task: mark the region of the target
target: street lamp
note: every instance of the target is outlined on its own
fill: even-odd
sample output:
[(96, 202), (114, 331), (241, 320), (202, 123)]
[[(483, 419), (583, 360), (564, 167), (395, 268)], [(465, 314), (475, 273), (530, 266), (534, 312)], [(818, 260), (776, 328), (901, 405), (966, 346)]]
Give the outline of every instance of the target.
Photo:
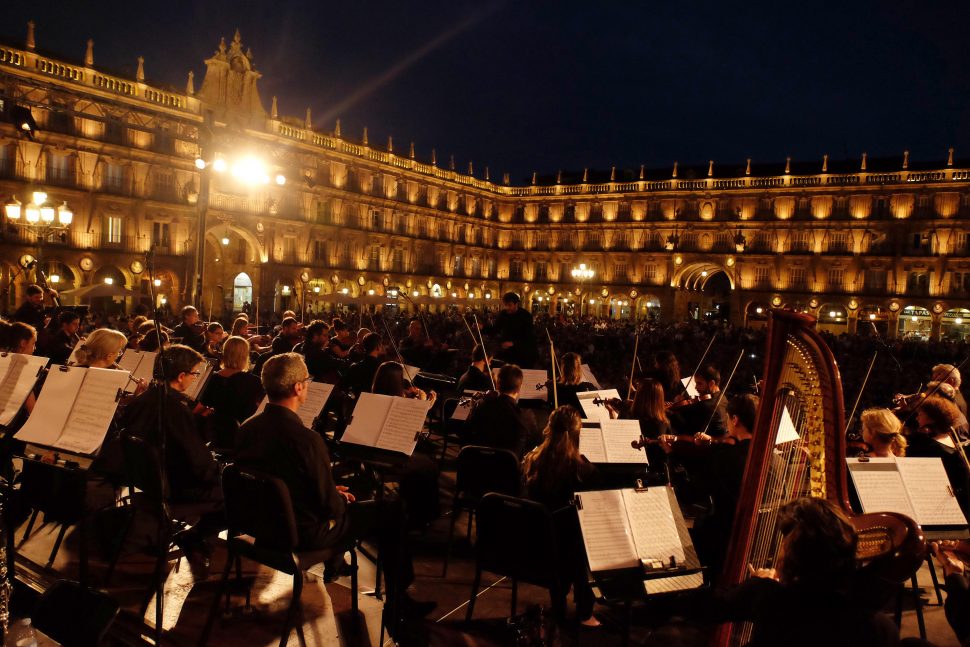
[[(586, 263), (581, 263), (579, 266), (572, 269), (571, 274), (574, 280), (579, 282), (582, 290), (585, 282), (593, 278), (596, 272), (591, 268), (587, 268)], [(581, 301), (580, 318), (583, 314), (582, 309), (582, 299)]]
[(65, 200), (58, 208), (48, 200), (48, 193), (41, 191), (31, 192), (31, 198), (25, 206), (13, 195), (4, 206), (4, 213), (8, 222), (23, 229), (36, 237), (39, 267), (42, 268), (43, 246), (51, 234), (56, 232), (62, 233), (68, 230), (73, 221), (73, 212)]

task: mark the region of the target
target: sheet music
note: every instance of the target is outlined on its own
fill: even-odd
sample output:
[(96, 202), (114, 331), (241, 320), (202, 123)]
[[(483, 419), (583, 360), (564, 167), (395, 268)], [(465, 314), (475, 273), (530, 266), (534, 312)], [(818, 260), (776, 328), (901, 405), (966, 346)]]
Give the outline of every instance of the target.
[[(214, 363), (207, 361), (202, 364), (201, 373), (193, 382), (189, 388), (183, 395), (194, 401), (198, 400), (212, 372), (216, 370)], [(152, 365), (154, 366), (154, 361)]]
[(416, 437), (422, 430), (430, 405), (429, 401), (398, 397), (393, 397), (390, 407), (379, 436), (377, 447), (410, 455), (412, 454), (417, 442)]
[(800, 436), (797, 431), (793, 421), (788, 411), (787, 406), (783, 406), (783, 409), (776, 438), (776, 445), (794, 441), (800, 440)]
[(967, 525), (967, 521), (952, 490), (941, 458), (910, 457), (897, 459), (896, 465), (915, 512), (914, 518), (919, 524), (927, 526), (942, 525)]
[(638, 567), (640, 563), (637, 555), (632, 533), (624, 507), (622, 490), (604, 490), (576, 493), (581, 505), (578, 514), (590, 569), (594, 572), (626, 568)]
[[(147, 385), (152, 381), (154, 374), (154, 369), (157, 352), (149, 351), (142, 351), (135, 349), (128, 349), (121, 358), (117, 362), (119, 367), (131, 373), (132, 377), (144, 380)], [(167, 376), (170, 378), (175, 376)]]
[(70, 452), (88, 455), (96, 453), (103, 442), (115, 413), (118, 402), (118, 391), (128, 383), (128, 374), (124, 371), (112, 369), (91, 368), (87, 371), (77, 397), (60, 436), (55, 442), (55, 446)]
[(345, 442), (367, 446), (376, 447), (383, 425), (391, 406), (392, 397), (365, 392), (362, 392), (355, 405), (351, 421), (346, 430), (341, 440)]
[(46, 446), (53, 446), (64, 428), (86, 373), (89, 369), (74, 367), (63, 370), (58, 367), (49, 372), (40, 395), (28, 420), (15, 436), (19, 440)]
[(609, 463), (630, 464), (637, 464), (648, 465), (646, 452), (632, 447), (632, 443), (640, 440), (641, 432), (638, 420), (621, 420), (602, 420), (601, 425), (603, 441), (607, 458)]
[(577, 397), (586, 419), (595, 420), (609, 419), (610, 415), (608, 409), (603, 405), (593, 404), (592, 400), (597, 398), (604, 399), (619, 399), (619, 392), (615, 389), (605, 389), (607, 390), (590, 391), (577, 393)]
[(552, 400), (552, 396), (548, 389), (544, 388), (540, 390), (535, 388), (539, 384), (545, 384), (549, 378), (546, 370), (535, 369), (522, 369), (523, 375), (523, 381), (520, 394), (520, 399), (527, 400)]
[(659, 559), (668, 564), (671, 556), (675, 557), (678, 564), (685, 564), (685, 551), (677, 530), (676, 522), (666, 487), (652, 487), (646, 490), (624, 489), (622, 494), (634, 541), (638, 558), (643, 559)]
[(596, 464), (600, 464), (609, 462), (602, 431), (600, 428), (587, 428), (580, 429), (579, 446), (579, 452), (590, 462)]
[(644, 589), (647, 594), (665, 593), (697, 588), (703, 585), (703, 573), (694, 573), (692, 574), (650, 579), (644, 581)]
[(867, 461), (851, 458), (846, 459), (852, 479), (864, 512), (868, 513), (883, 512), (897, 512), (919, 521), (900, 473), (897, 468), (896, 458), (871, 458)]
[(692, 398), (700, 397), (696, 387), (696, 381), (691, 377), (693, 376), (689, 376), (681, 379), (681, 383), (685, 386), (687, 391), (687, 395)]
[(404, 371), (405, 371), (404, 375), (405, 379), (409, 379), (411, 382), (421, 371), (421, 369), (417, 367), (411, 365), (403, 364)]
[(66, 364), (70, 366), (78, 364), (77, 355), (81, 345), (85, 342), (85, 338), (80, 338), (78, 342), (74, 346)]
[(597, 390), (603, 389), (602, 387), (593, 373), (589, 365), (587, 364), (581, 364), (581, 372), (583, 381), (591, 382)]
[(298, 409), (297, 414), (301, 419), (307, 428), (312, 428), (315, 418), (320, 415), (334, 388), (333, 384), (318, 382), (308, 382), (307, 396), (304, 402)]
[(0, 356), (0, 413), (0, 425), (9, 425), (13, 420), (36, 383), (39, 370), (47, 364), (48, 358), (14, 353), (8, 353)]
[[(472, 402), (465, 406), (463, 406), (459, 403), (455, 408), (451, 416), (452, 420), (466, 421), (468, 418), (472, 408)], [(481, 393), (481, 391), (468, 390), (463, 393), (463, 397), (472, 397)]]

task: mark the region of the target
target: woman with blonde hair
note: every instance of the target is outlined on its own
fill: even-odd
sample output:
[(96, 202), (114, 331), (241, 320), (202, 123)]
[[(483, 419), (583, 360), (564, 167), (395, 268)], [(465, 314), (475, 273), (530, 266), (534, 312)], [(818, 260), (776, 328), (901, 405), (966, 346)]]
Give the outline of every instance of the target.
[(117, 368), (116, 363), (122, 352), (128, 345), (128, 338), (121, 332), (105, 328), (100, 328), (93, 331), (84, 339), (80, 343), (74, 354), (76, 365), (89, 368)]
[(230, 336), (223, 344), (219, 370), (212, 375), (201, 397), (202, 403), (214, 409), (218, 416), (229, 418), (241, 423), (254, 414), (264, 396), (264, 392), (259, 377), (249, 372), (250, 356), (250, 346), (247, 340), (239, 336)]
[(877, 457), (886, 457), (895, 456), (902, 457), (906, 455), (907, 442), (902, 433), (902, 425), (899, 419), (889, 409), (881, 408), (871, 408), (864, 411), (861, 415), (862, 435), (863, 439), (871, 448), (870, 456)]
[[(583, 379), (580, 354), (569, 352), (561, 356), (559, 364), (561, 371), (556, 384), (558, 400), (561, 405), (568, 405), (582, 410), (576, 393), (594, 391), (596, 386)], [(548, 388), (552, 388), (551, 383)]]

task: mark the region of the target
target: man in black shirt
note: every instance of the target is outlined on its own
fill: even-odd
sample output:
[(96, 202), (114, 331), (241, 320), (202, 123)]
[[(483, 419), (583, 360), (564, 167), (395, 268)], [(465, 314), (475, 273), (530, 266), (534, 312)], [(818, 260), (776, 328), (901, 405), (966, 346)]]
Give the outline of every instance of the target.
[(701, 399), (696, 403), (682, 407), (671, 419), (671, 423), (678, 433), (684, 435), (690, 435), (704, 433), (715, 439), (723, 438), (727, 432), (727, 415), (726, 410), (727, 400), (720, 396), (720, 373), (713, 365), (706, 365), (698, 370), (694, 376), (694, 382)]
[(45, 354), (51, 359), (51, 364), (64, 365), (68, 361), (78, 340), (76, 335), (80, 325), (80, 317), (78, 313), (72, 310), (64, 310), (58, 317), (59, 329), (49, 338)]
[(493, 329), (499, 335), (501, 350), (498, 355), (500, 359), (524, 368), (533, 368), (538, 355), (538, 348), (531, 313), (521, 308), (519, 295), (513, 292), (508, 292), (502, 298), (504, 310), (499, 315)]
[(359, 361), (351, 365), (348, 371), (348, 385), (353, 392), (358, 395), (363, 392), (371, 391), (374, 377), (382, 361), (384, 351), (380, 335), (376, 333), (368, 333), (364, 338), (361, 344), (361, 349), (365, 354)]
[(514, 364), (507, 364), (499, 370), (497, 385), (499, 393), (492, 393), (476, 405), (468, 417), (466, 444), (477, 445), (511, 450), (520, 458), (528, 451), (535, 447), (541, 439), (535, 419), (531, 411), (520, 408), (517, 404), (523, 378), (522, 370)]
[[(45, 291), (37, 285), (31, 284), (25, 289), (26, 297), (24, 302), (14, 313), (12, 317), (14, 321), (22, 322), (31, 326), (40, 333), (46, 327), (47, 319), (44, 308)], [(53, 296), (57, 295), (52, 290)]]
[(493, 387), (490, 377), (486, 372), (486, 357), (485, 352), (481, 345), (476, 344), (472, 352), (472, 362), (466, 371), (460, 378), (458, 384), (458, 388), (459, 392), (472, 391), (487, 391), (492, 389)]
[(202, 327), (198, 325), (200, 321), (198, 310), (194, 306), (188, 305), (181, 310), (182, 322), (172, 332), (173, 337), (181, 340), (181, 344), (199, 352), (203, 352), (206, 340), (203, 331)]
[(293, 317), (287, 317), (282, 321), (279, 334), (274, 338), (271, 347), (271, 355), (277, 355), (291, 351), (298, 342), (299, 344), (300, 326), (299, 321)]

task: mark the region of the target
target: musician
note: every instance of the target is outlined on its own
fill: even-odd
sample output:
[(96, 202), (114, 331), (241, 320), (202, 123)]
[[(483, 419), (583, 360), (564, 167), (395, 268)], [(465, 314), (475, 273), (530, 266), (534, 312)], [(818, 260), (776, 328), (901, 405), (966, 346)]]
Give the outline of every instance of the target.
[(206, 358), (219, 360), (221, 354), (221, 346), (226, 337), (225, 331), (221, 323), (217, 322), (210, 322), (206, 328), (205, 335), (205, 341), (203, 354)]
[(333, 335), (329, 341), (328, 349), (332, 356), (337, 359), (344, 360), (349, 356), (349, 352), (352, 345), (350, 331), (346, 323), (338, 318), (334, 318), (331, 323), (331, 331)]
[(126, 348), (138, 348), (140, 342), (142, 337), (139, 332), (141, 325), (145, 323), (148, 320), (146, 316), (142, 315), (129, 318), (127, 325), (128, 331)]
[(58, 317), (58, 330), (49, 338), (46, 348), (46, 353), (52, 364), (65, 365), (78, 341), (77, 332), (80, 326), (80, 315), (74, 310), (63, 310)]
[(403, 397), (429, 401), (429, 406), (433, 407), (437, 397), (436, 392), (432, 390), (428, 392), (414, 386), (410, 382), (405, 380), (403, 365), (397, 362), (389, 361), (381, 363), (375, 374), (370, 391), (376, 394), (388, 395), (396, 397)]
[(492, 329), (500, 341), (500, 351), (498, 356), (506, 362), (517, 365), (523, 368), (532, 368), (538, 356), (538, 347), (531, 313), (520, 307), (520, 296), (514, 292), (508, 292), (502, 296), (503, 311), (499, 315)]
[(869, 457), (888, 457), (895, 456), (902, 457), (906, 456), (907, 440), (902, 434), (902, 424), (898, 417), (888, 409), (882, 408), (871, 408), (862, 412), (860, 418), (862, 429), (862, 439), (870, 446)]
[(506, 364), (499, 370), (497, 384), (498, 393), (493, 392), (478, 403), (469, 414), (466, 425), (466, 435), (465, 444), (478, 445), (511, 450), (519, 457), (537, 445), (540, 439), (535, 418), (531, 410), (519, 407), (518, 402), (523, 379), (522, 369), (513, 364)]
[(293, 348), (300, 340), (300, 323), (295, 317), (288, 317), (282, 320), (279, 333), (273, 340), (271, 347), (271, 355), (278, 355), (287, 352), (291, 352)]
[(104, 328), (100, 328), (93, 331), (90, 335), (80, 342), (75, 355), (76, 365), (89, 368), (117, 368), (116, 363), (122, 352), (126, 348), (128, 340), (120, 331)]
[[(14, 313), (12, 317), (14, 321), (21, 322), (32, 326), (36, 331), (44, 330), (50, 318), (45, 314), (44, 302), (45, 302), (45, 290), (35, 284), (29, 284), (25, 290), (26, 298), (24, 302)], [(47, 290), (46, 294), (51, 296), (53, 300), (58, 294), (52, 290)]]
[(154, 320), (148, 320), (139, 327), (139, 335), (141, 338), (138, 345), (139, 350), (147, 352), (155, 352), (159, 350), (159, 338), (163, 348), (168, 346), (169, 340), (169, 333), (173, 332), (161, 325), (161, 330), (156, 331), (156, 324)]
[(16, 320), (15, 322), (7, 324), (4, 333), (4, 337), (0, 345), (4, 349), (14, 353), (29, 355), (34, 355), (37, 341), (37, 331), (31, 325)]
[(220, 370), (212, 374), (201, 398), (201, 403), (215, 410), (215, 416), (229, 418), (240, 424), (253, 415), (265, 395), (259, 378), (249, 372), (250, 364), (250, 346), (248, 341), (240, 336), (228, 337), (224, 343), (220, 359)]
[(358, 395), (362, 392), (368, 391), (372, 388), (375, 376), (381, 364), (381, 359), (385, 353), (380, 335), (376, 333), (368, 333), (359, 345), (363, 355), (360, 360), (352, 364), (348, 371), (347, 382), (351, 390)]
[(582, 410), (576, 393), (594, 391), (596, 387), (591, 383), (583, 379), (580, 356), (576, 353), (571, 352), (563, 354), (560, 361), (561, 373), (558, 377), (558, 382), (556, 386), (559, 404), (572, 406), (578, 411)]
[(675, 355), (670, 351), (660, 351), (655, 354), (653, 369), (647, 373), (647, 377), (655, 379), (663, 386), (665, 402), (674, 402), (686, 396), (686, 389), (681, 379), (679, 363)]
[(164, 468), (168, 478), (170, 497), (173, 502), (198, 504), (202, 518), (186, 533), (179, 533), (179, 546), (185, 551), (194, 570), (206, 571), (211, 550), (205, 538), (225, 528), (219, 467), (195, 426), (190, 400), (184, 395), (201, 373), (202, 357), (197, 351), (184, 345), (175, 344), (163, 349), (156, 361), (156, 377), (165, 377), (168, 389), (155, 383), (130, 403), (121, 414), (121, 427), (129, 434), (143, 438), (160, 450), (162, 432), (165, 440)]
[(420, 318), (414, 317), (409, 323), (407, 336), (399, 343), (399, 351), (402, 357), (408, 364), (424, 369), (428, 369), (434, 358), (434, 344), (426, 335)]
[(336, 382), (336, 380), (328, 380), (327, 377), (336, 377), (335, 373), (338, 367), (334, 362), (332, 356), (326, 349), (329, 341), (329, 326), (324, 320), (313, 320), (304, 330), (304, 340), (295, 351), (303, 355), (306, 364), (311, 375), (318, 381), (329, 381)]
[[(407, 542), (401, 545), (403, 520), (400, 505), (389, 496), (380, 501), (358, 502), (347, 487), (336, 484), (331, 468), (329, 453), (321, 437), (305, 427), (296, 412), (306, 398), (311, 377), (301, 357), (295, 353), (284, 353), (270, 358), (264, 365), (261, 380), (270, 401), (263, 412), (246, 421), (240, 429), (240, 447), (235, 461), (242, 467), (256, 469), (282, 479), (288, 487), (296, 519), (300, 551), (324, 549), (345, 544), (349, 538), (363, 536), (376, 528), (381, 559), (387, 581), (387, 596), (399, 595), (400, 599), (387, 601), (387, 607), (393, 606), (412, 616), (426, 615), (435, 607), (433, 603), (416, 603), (405, 591), (414, 577)], [(331, 578), (340, 566), (342, 556), (327, 565), (327, 579)]]
[(712, 439), (722, 439), (727, 432), (726, 398), (718, 397), (720, 393), (720, 372), (712, 365), (707, 365), (698, 369), (694, 376), (694, 380), (699, 395), (697, 401), (690, 405), (680, 408), (676, 413), (671, 415), (672, 423), (679, 434), (703, 434)]
[(348, 359), (351, 364), (358, 362), (368, 355), (367, 354), (363, 347), (363, 341), (371, 331), (369, 329), (361, 327), (357, 331), (354, 345), (351, 347)]
[[(753, 635), (747, 647), (819, 647), (884, 647), (898, 645), (898, 628), (882, 611), (865, 607), (864, 597), (853, 593), (853, 580), (857, 567), (856, 556), (857, 534), (841, 510), (823, 498), (800, 498), (787, 503), (779, 509), (777, 527), (782, 535), (779, 553), (782, 557), (774, 568), (749, 568), (752, 577), (731, 589), (701, 588), (669, 601), (669, 605), (687, 617), (712, 623), (748, 621), (753, 623)], [(668, 602), (658, 600), (657, 607)]]
[(582, 625), (590, 627), (600, 626), (600, 622), (593, 616), (594, 597), (587, 577), (584, 545), (576, 511), (570, 504), (575, 492), (596, 489), (598, 482), (597, 469), (579, 451), (579, 438), (582, 421), (579, 411), (571, 406), (561, 406), (551, 413), (544, 431), (542, 443), (526, 455), (522, 464), (526, 497), (543, 504), (553, 515), (556, 524), (562, 581), (572, 583), (577, 617)]
[(237, 336), (245, 338), (249, 338), (249, 321), (247, 317), (239, 314), (234, 320), (231, 327), (230, 336)]
[(959, 453), (960, 449), (954, 446), (949, 433), (951, 428), (959, 424), (961, 414), (955, 404), (937, 395), (928, 397), (920, 403), (916, 414), (918, 430), (909, 437), (908, 455), (915, 457), (937, 457), (941, 458), (952, 488), (965, 515), (970, 516), (970, 475)]
[(959, 545), (955, 541), (944, 541), (931, 543), (931, 549), (942, 569), (945, 576), (945, 586), (947, 594), (945, 604), (945, 614), (950, 625), (962, 645), (970, 645), (970, 581), (969, 577), (970, 573), (964, 560), (955, 552)]
[(487, 391), (492, 389), (492, 383), (487, 372), (486, 355), (484, 348), (479, 344), (475, 344), (472, 353), (472, 361), (465, 373), (459, 378), (458, 385), (458, 391), (461, 393), (467, 391)]
[(181, 344), (189, 347), (200, 353), (204, 351), (205, 340), (198, 310), (193, 306), (187, 305), (182, 308), (181, 313), (182, 322), (172, 330), (172, 335), (176, 338), (181, 340)]
[(931, 369), (931, 381), (941, 381), (953, 387), (954, 391), (954, 402), (960, 410), (963, 415), (967, 416), (967, 404), (965, 399), (960, 390), (962, 381), (960, 371), (951, 364), (938, 364)]

